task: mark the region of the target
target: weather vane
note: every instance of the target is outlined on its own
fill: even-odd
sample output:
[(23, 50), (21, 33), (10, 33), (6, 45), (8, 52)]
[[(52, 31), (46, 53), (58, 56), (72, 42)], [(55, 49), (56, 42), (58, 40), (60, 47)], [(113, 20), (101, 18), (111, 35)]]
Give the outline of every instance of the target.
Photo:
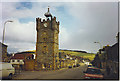
[(49, 11), (50, 5), (49, 7), (48, 5), (48, 13)]

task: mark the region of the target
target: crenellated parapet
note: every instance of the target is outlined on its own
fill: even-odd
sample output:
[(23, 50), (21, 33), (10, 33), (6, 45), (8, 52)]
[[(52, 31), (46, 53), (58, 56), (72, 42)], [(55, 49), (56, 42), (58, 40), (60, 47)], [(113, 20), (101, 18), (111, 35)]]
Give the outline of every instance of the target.
[[(42, 19), (38, 17), (38, 18), (36, 18), (36, 30), (39, 31), (40, 29), (44, 29), (45, 28), (45, 29), (52, 29), (52, 30), (57, 30), (59, 32), (59, 25), (60, 24), (59, 21), (56, 21), (56, 17), (55, 16), (52, 19), (52, 21), (48, 17), (47, 19)], [(51, 22), (52, 22), (52, 25), (51, 25)], [(52, 26), (52, 27), (51, 27)]]

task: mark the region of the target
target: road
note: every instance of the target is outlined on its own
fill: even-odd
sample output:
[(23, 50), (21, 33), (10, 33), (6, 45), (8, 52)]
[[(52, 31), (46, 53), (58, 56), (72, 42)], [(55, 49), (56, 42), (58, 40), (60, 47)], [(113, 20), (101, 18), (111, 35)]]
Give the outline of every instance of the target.
[(64, 68), (59, 70), (53, 71), (23, 71), (18, 75), (13, 77), (13, 80), (49, 80), (47, 79), (52, 80), (56, 80), (60, 79), (63, 80), (64, 79), (65, 80), (74, 79), (78, 80), (76, 79), (83, 79), (84, 74), (83, 71), (85, 71), (87, 68), (87, 66), (82, 64), (81, 66), (73, 68), (67, 69), (69, 68)]

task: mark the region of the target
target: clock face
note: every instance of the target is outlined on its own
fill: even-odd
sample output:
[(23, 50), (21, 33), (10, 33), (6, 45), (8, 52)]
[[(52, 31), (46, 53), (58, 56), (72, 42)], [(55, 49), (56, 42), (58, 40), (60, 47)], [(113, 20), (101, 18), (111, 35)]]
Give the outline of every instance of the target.
[(44, 27), (47, 27), (47, 23), (44, 23)]

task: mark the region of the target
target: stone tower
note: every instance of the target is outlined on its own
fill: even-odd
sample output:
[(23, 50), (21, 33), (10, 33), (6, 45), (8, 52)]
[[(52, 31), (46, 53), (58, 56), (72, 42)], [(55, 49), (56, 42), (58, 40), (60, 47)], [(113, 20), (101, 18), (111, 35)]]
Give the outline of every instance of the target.
[[(59, 20), (57, 23), (56, 18), (57, 17), (51, 17), (51, 19), (47, 18), (47, 20), (43, 19), (43, 20), (40, 18), (36, 18), (36, 25), (37, 35), (36, 50), (36, 60), (35, 69), (40, 70), (44, 69), (49, 70), (54, 70), (59, 68), (59, 41), (58, 43), (59, 39), (58, 41), (59, 27)], [(48, 11), (49, 13), (49, 8)]]

